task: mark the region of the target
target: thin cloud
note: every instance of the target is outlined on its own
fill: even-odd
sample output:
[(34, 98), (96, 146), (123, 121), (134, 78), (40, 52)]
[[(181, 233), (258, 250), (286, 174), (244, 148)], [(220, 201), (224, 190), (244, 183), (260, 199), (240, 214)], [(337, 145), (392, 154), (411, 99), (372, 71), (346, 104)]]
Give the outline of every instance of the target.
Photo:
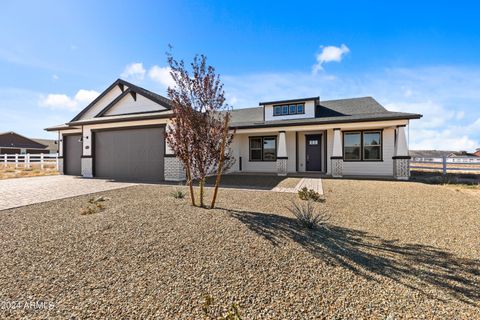
[(73, 97), (69, 97), (68, 95), (64, 94), (49, 94), (45, 96), (41, 96), (39, 103), (39, 106), (55, 110), (63, 110), (76, 111), (83, 107), (95, 99), (99, 94), (97, 91), (80, 89)]
[(334, 62), (341, 62), (344, 56), (350, 52), (350, 50), (344, 43), (340, 47), (332, 46), (321, 46), (322, 50), (316, 57), (316, 63), (313, 67), (312, 72), (315, 74), (322, 70), (325, 63)]
[(130, 80), (135, 80), (139, 81), (143, 80), (146, 73), (146, 71), (144, 67), (143, 68), (143, 63), (132, 63), (128, 65), (127, 65), (121, 75), (121, 77)]
[(171, 71), (169, 67), (161, 67), (157, 65), (155, 65), (149, 69), (148, 75), (150, 78), (152, 80), (159, 84), (165, 88), (171, 87), (175, 86), (175, 82), (171, 76), (170, 71)]

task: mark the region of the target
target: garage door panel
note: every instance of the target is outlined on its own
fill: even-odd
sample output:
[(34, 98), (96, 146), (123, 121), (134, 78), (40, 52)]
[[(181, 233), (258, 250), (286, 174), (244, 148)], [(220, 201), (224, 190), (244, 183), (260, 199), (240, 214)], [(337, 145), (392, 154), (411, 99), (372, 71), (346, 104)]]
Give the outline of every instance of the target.
[(164, 128), (143, 128), (138, 129), (103, 131), (95, 133), (95, 174), (97, 177), (128, 180), (141, 180), (156, 181), (163, 180), (164, 174), (163, 166), (164, 148)]
[(81, 164), (82, 148), (81, 135), (71, 135), (63, 137), (64, 149), (64, 174), (71, 175), (81, 175)]

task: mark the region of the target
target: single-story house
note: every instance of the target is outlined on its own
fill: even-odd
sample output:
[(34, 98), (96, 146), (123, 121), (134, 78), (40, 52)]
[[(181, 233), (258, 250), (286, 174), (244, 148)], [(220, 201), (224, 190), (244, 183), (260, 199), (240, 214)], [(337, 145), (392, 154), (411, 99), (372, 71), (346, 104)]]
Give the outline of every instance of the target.
[(0, 154), (24, 154), (29, 153), (29, 154), (52, 153), (57, 153), (58, 149), (58, 145), (56, 140), (40, 139), (34, 139), (28, 138), (12, 131), (7, 132), (0, 132)]
[(466, 151), (455, 151), (433, 150), (410, 150), (410, 155), (414, 160), (421, 161), (439, 161), (444, 158), (446, 158), (446, 161), (451, 163), (456, 162), (464, 163), (467, 162), (480, 162), (480, 156), (478, 156), (474, 153), (470, 153)]
[[(322, 101), (318, 96), (275, 101), (260, 102), (258, 107), (233, 110), (231, 128), (236, 130), (232, 145), (235, 163), (229, 172), (272, 173), (283, 175), (308, 172), (336, 177), (349, 176), (363, 176), (394, 177), (398, 179), (409, 179), (409, 156), (405, 128), (411, 120), (423, 117), (419, 114), (388, 111), (371, 97)], [(69, 122), (45, 130), (58, 132), (61, 171), (67, 174), (116, 179), (134, 179), (178, 181), (184, 179), (184, 169), (165, 141), (165, 131), (172, 116), (171, 103), (169, 99), (123, 80), (118, 79)]]

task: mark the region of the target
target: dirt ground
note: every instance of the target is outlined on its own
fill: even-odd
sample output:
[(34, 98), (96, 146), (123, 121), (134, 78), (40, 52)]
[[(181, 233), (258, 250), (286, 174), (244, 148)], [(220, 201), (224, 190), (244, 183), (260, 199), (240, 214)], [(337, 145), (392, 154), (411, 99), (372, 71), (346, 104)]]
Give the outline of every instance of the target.
[(318, 204), (330, 214), (329, 222), (319, 229), (309, 230), (300, 225), (288, 209), (292, 201), (299, 201), (295, 194), (264, 191), (220, 190), (218, 209), (210, 210), (190, 207), (188, 199), (175, 199), (171, 194), (178, 186), (143, 185), (99, 193), (106, 198), (103, 211), (85, 215), (80, 214), (93, 196), (82, 196), (8, 210), (0, 212), (0, 301), (10, 302), (39, 300), (53, 304), (51, 310), (0, 309), (0, 318), (129, 318), (204, 319), (202, 307), (207, 296), (215, 299), (211, 307), (223, 314), (235, 303), (244, 319), (394, 319), (414, 318), (435, 319), (480, 319), (480, 197), (447, 186), (408, 182), (324, 179), (326, 203)]

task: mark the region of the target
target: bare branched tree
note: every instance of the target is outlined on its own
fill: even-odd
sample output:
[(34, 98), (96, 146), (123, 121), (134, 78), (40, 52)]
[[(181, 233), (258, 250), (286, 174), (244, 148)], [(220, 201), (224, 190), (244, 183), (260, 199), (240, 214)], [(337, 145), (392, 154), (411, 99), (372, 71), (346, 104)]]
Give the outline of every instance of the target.
[(199, 205), (204, 208), (204, 188), (206, 177), (212, 175), (216, 175), (215, 186), (211, 207), (215, 206), (217, 192), (221, 179), (221, 175), (233, 165), (233, 159), (230, 148), (234, 133), (229, 131), (230, 117), (230, 108), (225, 102), (225, 94), (220, 77), (212, 66), (207, 66), (205, 55), (196, 56), (191, 64), (191, 73), (187, 69), (184, 62), (175, 60), (171, 54), (167, 53), (168, 60), (171, 70), (171, 75), (177, 86), (168, 88), (168, 94), (173, 104), (173, 116), (167, 132), (167, 141), (174, 153), (182, 162), (184, 166), (190, 190), (192, 205), (195, 205), (195, 198), (193, 190), (193, 180), (198, 180), (199, 186)]

